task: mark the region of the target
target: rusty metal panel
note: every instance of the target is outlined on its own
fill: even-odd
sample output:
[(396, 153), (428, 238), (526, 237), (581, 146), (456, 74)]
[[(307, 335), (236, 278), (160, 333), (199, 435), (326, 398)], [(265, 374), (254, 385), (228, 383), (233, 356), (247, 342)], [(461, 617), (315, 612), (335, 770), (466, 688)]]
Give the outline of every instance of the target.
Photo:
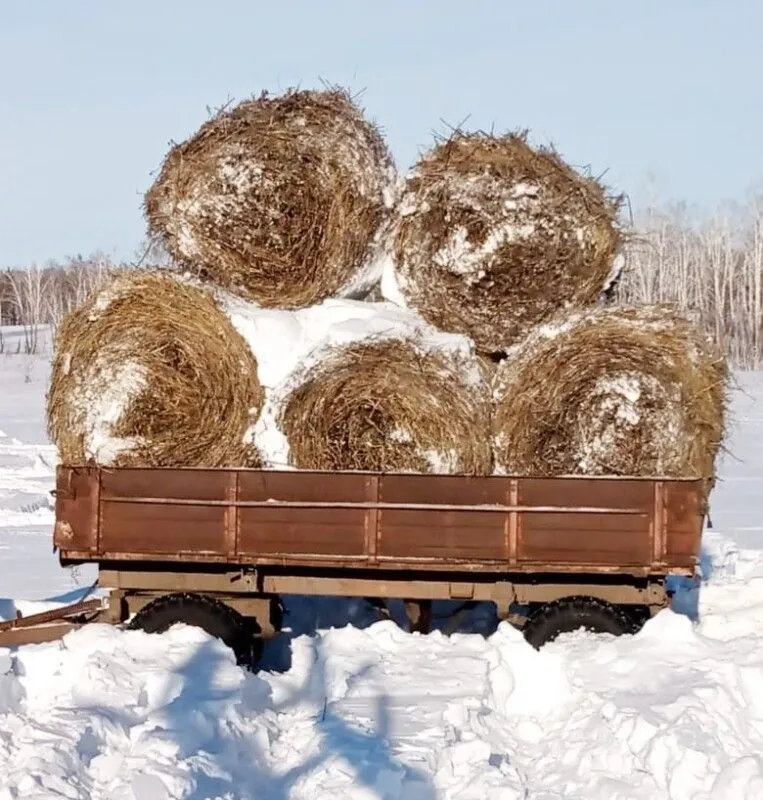
[(86, 551), (94, 555), (97, 551), (99, 513), (99, 473), (97, 469), (59, 466), (56, 472), (54, 544), (60, 551), (63, 558), (68, 550)]
[(506, 478), (429, 475), (384, 475), (380, 482), (380, 499), (382, 503), (413, 504), (448, 504), (449, 510), (424, 510), (384, 509), (379, 512), (379, 533), (378, 556), (385, 560), (396, 558), (410, 559), (431, 558), (440, 559), (444, 562), (469, 560), (480, 561), (508, 561), (506, 527), (507, 511), (490, 512), (467, 510), (453, 510), (453, 506), (505, 506), (510, 483)]
[(337, 474), (297, 472), (259, 472), (241, 471), (239, 479), (239, 498), (241, 502), (273, 502), (273, 507), (240, 507), (239, 512), (239, 552), (250, 557), (282, 555), (287, 556), (310, 555), (335, 557), (339, 562), (344, 557), (358, 557), (366, 554), (368, 510), (364, 508), (279, 508), (276, 503), (294, 501), (309, 503), (368, 503), (368, 476), (361, 474)]
[(671, 566), (692, 566), (697, 563), (700, 551), (704, 513), (704, 486), (702, 481), (691, 482), (667, 481), (665, 485), (665, 551), (663, 560)]
[(480, 477), (437, 475), (389, 474), (380, 477), (380, 496), (383, 502), (390, 503), (473, 505), (505, 505), (510, 482), (508, 478), (498, 476)]
[(197, 563), (231, 563), (243, 565), (344, 566), (433, 571), (622, 572), (630, 574), (689, 569), (698, 554), (701, 525), (701, 489), (696, 482), (570, 478), (547, 479), (320, 472), (178, 469), (60, 469), (58, 479), (56, 543), (62, 548), (62, 559), (114, 561), (158, 560)]
[(316, 509), (242, 508), (239, 512), (240, 525), (239, 548), (241, 554), (254, 557), (258, 555), (293, 554), (331, 555), (340, 560), (344, 556), (357, 556), (365, 554), (366, 540), (366, 512), (362, 510), (336, 509)]
[(232, 470), (173, 469), (165, 468), (133, 468), (113, 469), (103, 468), (101, 472), (102, 500), (153, 497), (159, 499), (181, 499), (206, 501), (225, 500), (231, 477)]
[[(516, 511), (509, 512), (505, 521), (505, 541), (508, 553), (508, 557), (512, 566), (516, 566), (518, 559), (519, 527), (519, 513)], [(509, 482), (508, 502), (510, 506), (517, 507), (519, 502), (519, 482), (516, 478), (512, 478)]]
[[(378, 564), (378, 555), (380, 535), (379, 522), (379, 509), (375, 507), (367, 509), (365, 521), (365, 551), (369, 560), (369, 564), (374, 565)], [(380, 502), (380, 477), (377, 475), (371, 475), (366, 477), (366, 501), (377, 504)]]
[(441, 559), (444, 566), (448, 561), (465, 560), (509, 561), (504, 530), (505, 513), (487, 514), (479, 512), (461, 511), (430, 512), (397, 510), (385, 510), (380, 513), (380, 536), (378, 554), (381, 559), (397, 558), (402, 559), (434, 558)]
[[(171, 500), (222, 501), (228, 500), (231, 473), (223, 471), (152, 469), (102, 470), (101, 487), (101, 552), (106, 558), (127, 552), (155, 555), (219, 554), (227, 557), (231, 541), (226, 528), (226, 505), (213, 506), (172, 504)], [(154, 497), (160, 499), (162, 503), (152, 504), (141, 499)]]
[(367, 483), (368, 475), (359, 473), (336, 473), (297, 471), (269, 471), (241, 470), (239, 480), (239, 496), (242, 501), (290, 501), (340, 503), (364, 502), (367, 498)]
[[(564, 513), (520, 512), (518, 561), (560, 562), (575, 565), (641, 565), (651, 563), (651, 525), (653, 512), (654, 483), (650, 481), (628, 480), (603, 480), (580, 478), (521, 478), (519, 482), (519, 506), (542, 506), (552, 503), (561, 507), (574, 507), (623, 509), (623, 513)], [(625, 510), (635, 509), (640, 513), (630, 513)]]

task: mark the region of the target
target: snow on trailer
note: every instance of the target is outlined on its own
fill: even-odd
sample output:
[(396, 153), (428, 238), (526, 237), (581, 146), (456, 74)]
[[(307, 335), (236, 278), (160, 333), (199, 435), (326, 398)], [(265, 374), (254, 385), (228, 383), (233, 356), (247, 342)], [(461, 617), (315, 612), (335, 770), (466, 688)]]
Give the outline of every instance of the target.
[[(627, 633), (668, 604), (667, 576), (693, 576), (698, 560), (707, 491), (706, 481), (670, 479), (481, 477), (398, 474), (237, 470), (62, 467), (57, 469), (55, 543), (62, 564), (98, 563), (101, 587), (112, 589), (109, 608), (95, 618), (119, 624), (135, 613), (131, 626), (159, 632), (179, 621), (197, 625), (230, 645), (241, 663), (256, 662), (262, 640), (279, 632), (280, 595), (297, 594), (407, 600), (412, 624), (426, 632), (432, 600), (495, 601), (500, 615), (524, 627), (527, 639), (537, 647), (569, 629), (582, 627), (614, 633)], [(70, 618), (81, 609), (64, 608), (57, 613), (63, 634), (71, 628)], [(19, 637), (18, 626), (8, 622), (7, 637)], [(34, 629), (24, 626), (24, 641), (34, 641)], [(51, 638), (52, 630), (39, 629), (42, 637)]]

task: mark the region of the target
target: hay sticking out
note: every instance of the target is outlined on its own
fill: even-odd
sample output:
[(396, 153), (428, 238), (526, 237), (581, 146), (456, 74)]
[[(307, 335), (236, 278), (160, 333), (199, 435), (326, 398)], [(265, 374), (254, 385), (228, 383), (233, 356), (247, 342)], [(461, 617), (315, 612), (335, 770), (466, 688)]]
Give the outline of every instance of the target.
[(257, 379), (257, 364), (245, 342), (206, 291), (180, 282), (165, 274), (149, 272), (122, 273), (65, 320), (58, 330), (47, 409), (49, 433), (63, 463), (80, 464), (92, 460), (105, 465), (128, 466), (234, 466), (258, 464), (257, 451), (244, 441), (262, 406), (263, 393)]
[(300, 308), (330, 296), (364, 294), (378, 280), (385, 226), (394, 200), (396, 177), (393, 162), (382, 137), (344, 90), (334, 89), (327, 91), (290, 91), (279, 97), (262, 96), (220, 112), (204, 124), (194, 136), (169, 150), (159, 175), (146, 195), (145, 208), (151, 234), (160, 237), (175, 260), (196, 274), (264, 307)]
[(410, 175), (397, 210), (393, 274), (385, 273), (381, 288), (390, 300), (400, 303), (400, 297), (432, 324), (445, 330), (469, 334), (483, 353), (502, 351), (527, 332), (531, 326), (545, 320), (560, 309), (594, 303), (612, 278), (613, 261), (621, 239), (616, 224), (619, 201), (608, 197), (603, 187), (595, 180), (575, 172), (553, 150), (530, 148), (524, 135), (510, 134), (498, 137), (482, 133), (458, 133), (423, 156)]
[(494, 452), (497, 470), (508, 474), (561, 475), (567, 474), (693, 477), (712, 478), (714, 462), (724, 434), (727, 378), (726, 362), (691, 323), (670, 308), (657, 306), (637, 307), (602, 307), (585, 312), (563, 313), (547, 324), (539, 327), (509, 352), (508, 358), (499, 365), (494, 380)]
[(299, 469), (357, 470), (484, 475), (491, 473), (488, 391), (477, 366), (456, 353), (422, 349), (420, 343), (410, 339), (363, 341), (332, 349), (298, 380), (298, 385), (286, 394), (281, 406), (279, 425), (289, 443), (290, 463)]

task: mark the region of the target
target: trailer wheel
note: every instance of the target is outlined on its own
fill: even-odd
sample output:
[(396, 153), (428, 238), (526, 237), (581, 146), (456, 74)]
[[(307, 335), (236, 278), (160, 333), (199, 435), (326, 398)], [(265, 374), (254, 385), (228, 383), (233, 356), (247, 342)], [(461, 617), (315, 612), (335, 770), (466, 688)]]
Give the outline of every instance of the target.
[(624, 608), (625, 613), (628, 615), (632, 622), (632, 632), (635, 633), (641, 630), (647, 622), (651, 619), (652, 615), (649, 607), (645, 605), (638, 605), (634, 606), (628, 606)]
[(582, 596), (565, 597), (543, 605), (530, 616), (522, 631), (527, 641), (537, 649), (557, 638), (560, 634), (572, 632), (581, 628), (596, 633), (607, 633), (617, 636), (633, 632), (635, 623), (623, 609), (606, 602), (592, 597)]
[(250, 668), (255, 666), (262, 653), (262, 642), (259, 625), (253, 620), (248, 620), (231, 607), (209, 596), (190, 593), (163, 595), (152, 601), (137, 613), (128, 625), (129, 629), (139, 629), (149, 633), (163, 633), (177, 623), (182, 623), (198, 627), (227, 645), (234, 653), (237, 664)]

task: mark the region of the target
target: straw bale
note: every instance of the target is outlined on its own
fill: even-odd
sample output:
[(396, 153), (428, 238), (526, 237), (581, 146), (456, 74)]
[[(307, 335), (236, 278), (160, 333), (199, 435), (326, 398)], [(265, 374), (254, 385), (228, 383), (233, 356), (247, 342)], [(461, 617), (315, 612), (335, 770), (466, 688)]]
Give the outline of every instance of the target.
[(61, 461), (68, 464), (97, 463), (120, 466), (257, 466), (258, 458), (255, 448), (244, 441), (261, 408), (264, 395), (257, 378), (257, 364), (248, 347), (208, 292), (161, 272), (137, 271), (120, 274), (65, 319), (57, 331), (50, 389), (47, 398), (48, 431), (52, 441), (58, 446)]
[(345, 90), (334, 88), (324, 91), (290, 91), (274, 98), (266, 94), (217, 113), (186, 141), (171, 148), (157, 178), (144, 199), (150, 233), (159, 238), (178, 263), (195, 274), (264, 307), (295, 308), (308, 306), (330, 296), (362, 294), (379, 278), (374, 273), (396, 186), (395, 168), (383, 137)]
[(467, 359), (461, 354), (422, 349), (415, 340), (408, 338), (358, 342), (331, 349), (304, 374), (282, 403), (279, 424), (288, 439), (291, 465), (304, 469), (376, 471), (484, 475), (492, 471), (489, 425), (489, 387), (474, 359)]
[(532, 149), (522, 132), (500, 136), (458, 132), (425, 154), (408, 177), (397, 211), (394, 238), (394, 268), (384, 283), (432, 324), (442, 329), (470, 335), (482, 353), (502, 352), (531, 328), (562, 308), (583, 307), (595, 302), (611, 280), (621, 236), (616, 222), (620, 199), (610, 197), (599, 182), (572, 169), (551, 148)]
[(513, 348), (499, 366), (494, 381), (494, 452), (497, 469), (502, 473), (550, 476), (567, 474), (692, 477), (713, 478), (715, 458), (724, 435), (728, 372), (725, 360), (694, 325), (669, 306), (627, 307), (615, 306), (561, 314), (537, 329)]

